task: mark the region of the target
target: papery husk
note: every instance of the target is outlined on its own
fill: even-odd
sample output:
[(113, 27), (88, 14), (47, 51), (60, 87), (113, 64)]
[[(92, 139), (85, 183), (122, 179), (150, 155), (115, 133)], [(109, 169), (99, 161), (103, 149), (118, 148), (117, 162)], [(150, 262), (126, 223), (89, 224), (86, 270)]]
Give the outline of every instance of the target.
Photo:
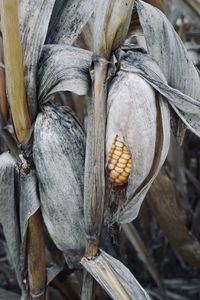
[[(190, 131), (200, 137), (200, 104), (199, 97), (192, 97), (187, 94), (182, 92), (178, 89), (172, 87), (168, 84), (165, 76), (160, 68), (156, 62), (149, 55), (139, 52), (128, 51), (127, 53), (124, 52), (121, 56), (121, 69), (125, 71), (130, 72), (137, 73), (161, 94), (169, 103), (172, 108), (178, 116), (184, 123)], [(196, 86), (200, 82), (199, 78), (196, 78), (195, 82)]]
[(134, 4), (134, 0), (121, 0), (115, 1), (99, 0), (95, 8), (94, 31), (93, 37), (94, 45), (94, 50), (93, 48), (95, 54), (105, 58), (109, 58), (111, 52), (117, 49), (123, 42), (127, 33), (131, 18), (132, 10)]
[(169, 148), (169, 134), (170, 118), (168, 106), (161, 101), (149, 84), (136, 74), (132, 74), (127, 72), (119, 71), (113, 81), (110, 88), (108, 96), (108, 109), (106, 143), (106, 151), (107, 157), (113, 141), (118, 134), (131, 153), (132, 159), (132, 168), (128, 183), (126, 194), (126, 199), (122, 199), (123, 203), (119, 205), (118, 210), (113, 217), (111, 222), (119, 222), (124, 223), (129, 222), (136, 218), (143, 200), (152, 182), (165, 159)]
[(72, 45), (73, 43), (79, 35), (85, 25), (91, 16), (94, 10), (95, 2), (94, 0), (67, 0), (69, 1), (63, 0), (56, 0), (52, 16), (50, 22), (47, 36), (46, 40), (46, 44), (61, 44)]
[(85, 236), (83, 220), (83, 187), (85, 148), (85, 135), (80, 125), (77, 120), (69, 110), (65, 107), (57, 107), (51, 104), (41, 107), (42, 111), (38, 114), (35, 125), (33, 152), (33, 157), (36, 168), (37, 175), (39, 183), (39, 189), (42, 215), (50, 236), (59, 249), (64, 252), (68, 265), (71, 266), (71, 262), (75, 263), (79, 261), (80, 257), (83, 253), (85, 245)]
[(35, 119), (37, 110), (37, 87), (36, 76), (39, 60), (45, 43), (52, 44), (61, 44), (72, 45), (91, 16), (94, 9), (94, 3), (90, 0), (85, 0), (81, 1), (77, 0), (70, 1), (56, 0), (43, 1), (33, 0), (20, 0), (19, 5), (20, 22), (21, 38), (23, 50), (25, 73), (25, 81), (27, 93), (30, 116), (32, 121)]
[[(160, 11), (154, 7), (140, 0), (136, 0), (135, 3), (140, 22), (146, 41), (148, 52), (160, 67), (165, 77), (167, 82), (170, 86), (191, 97), (198, 100), (200, 103), (200, 92), (199, 75), (197, 70), (193, 64), (182, 41), (165, 15)], [(178, 125), (175, 129), (175, 134), (178, 142), (182, 143), (185, 131), (182, 122), (173, 115), (174, 121)]]
[(92, 56), (92, 52), (77, 48), (63, 45), (45, 45), (43, 48), (43, 52), (40, 61), (37, 75), (40, 80), (38, 86), (38, 96), (40, 104), (45, 103), (50, 95), (59, 91), (69, 91), (75, 93), (79, 95), (86, 95), (89, 89), (90, 85), (90, 81), (89, 68), (91, 64)]
[(24, 273), (23, 275), (24, 267), (24, 257), (21, 256), (25, 255), (21, 253), (21, 241), (20, 226), (18, 217), (19, 207), (19, 199), (17, 198), (18, 192), (18, 180), (17, 161), (7, 152), (0, 155), (0, 222), (3, 226), (3, 230), (8, 247), (14, 269), (15, 270), (18, 282), (22, 291), (22, 299), (30, 299), (27, 293), (26, 287), (26, 283), (24, 281)]
[(43, 225), (39, 208), (40, 208), (40, 204), (38, 194), (38, 188), (36, 174), (33, 168), (25, 172), (21, 166), (19, 174), (20, 190), (20, 230), (22, 242), (23, 252), (28, 253), (26, 262), (27, 266), (24, 267), (28, 269), (28, 279), (29, 291), (32, 297), (37, 297), (45, 293), (46, 287), (46, 266), (44, 246), (44, 238)]
[(81, 33), (78, 37), (73, 44), (73, 46), (84, 49), (92, 51), (93, 49), (93, 39), (91, 38), (94, 32), (93, 33), (94, 21), (94, 13), (93, 13), (88, 21), (81, 32)]
[(104, 289), (109, 295), (112, 299), (117, 300), (122, 300), (120, 299), (128, 300), (132, 299), (137, 300), (149, 300), (151, 299), (135, 278), (130, 272), (122, 263), (111, 256), (102, 250), (100, 250), (98, 256), (90, 260), (84, 257), (82, 258), (81, 263), (84, 267), (95, 279)]
[(34, 120), (37, 112), (37, 97), (36, 76), (37, 66), (42, 50), (45, 40), (50, 19), (52, 12), (54, 6), (55, 0), (27, 0), (20, 0), (19, 3), (20, 25), (21, 35), (21, 40), (23, 51), (23, 59), (25, 75), (25, 82), (28, 101), (29, 111), (32, 122)]

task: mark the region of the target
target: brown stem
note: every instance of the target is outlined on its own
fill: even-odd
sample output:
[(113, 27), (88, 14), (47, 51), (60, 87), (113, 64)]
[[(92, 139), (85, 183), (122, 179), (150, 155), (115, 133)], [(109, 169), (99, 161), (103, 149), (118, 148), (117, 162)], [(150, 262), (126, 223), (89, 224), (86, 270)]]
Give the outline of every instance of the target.
[(17, 138), (21, 143), (27, 135), (28, 131), (30, 127), (30, 120), (29, 116), (25, 90), (24, 77), (23, 63), (22, 54), (22, 49), (20, 43), (20, 36), (18, 14), (18, 0), (0, 0), (1, 17), (1, 21), (3, 37), (4, 58), (6, 71), (6, 80), (8, 96), (11, 110), (12, 114), (12, 118)]
[[(92, 118), (89, 119), (88, 126), (89, 128), (86, 153), (85, 178), (84, 203), (84, 214), (86, 227), (86, 231), (88, 238), (88, 245), (86, 248), (86, 256), (89, 255), (89, 257), (97, 255), (98, 247), (98, 241), (101, 230), (101, 226), (103, 219), (104, 200), (105, 190), (104, 150), (105, 144), (105, 129), (106, 107), (107, 90), (105, 81), (107, 72), (107, 61), (97, 58), (94, 62), (93, 100), (92, 107)], [(89, 137), (90, 133), (92, 137)]]
[[(28, 230), (27, 251), (28, 269), (28, 273), (29, 285), (31, 294), (35, 297), (41, 297), (45, 293), (46, 279), (45, 264), (44, 241), (43, 233), (42, 220), (40, 210), (38, 210), (35, 214), (31, 216), (28, 222)], [(43, 298), (38, 298), (41, 299)]]

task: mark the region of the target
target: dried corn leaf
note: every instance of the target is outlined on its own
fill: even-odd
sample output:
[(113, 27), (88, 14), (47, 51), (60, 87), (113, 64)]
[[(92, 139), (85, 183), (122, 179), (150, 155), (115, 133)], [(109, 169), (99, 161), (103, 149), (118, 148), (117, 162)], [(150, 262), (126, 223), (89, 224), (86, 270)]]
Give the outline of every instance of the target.
[[(167, 175), (164, 169), (162, 169), (148, 194), (148, 202), (156, 218), (159, 225), (164, 232), (171, 245), (176, 252), (187, 262), (193, 266), (200, 268), (200, 245), (198, 241), (189, 231), (186, 226), (184, 221), (184, 217), (178, 207), (176, 201), (176, 197), (174, 188), (173, 184)], [(176, 230), (173, 229), (176, 228)]]
[(37, 191), (37, 180), (35, 172), (35, 170), (31, 170), (28, 174), (24, 173), (21, 169), (20, 174), (20, 229), (22, 241), (24, 241), (24, 240), (26, 233), (27, 228), (28, 220), (38, 209), (40, 206), (40, 204)]
[(8, 153), (4, 153), (0, 155), (0, 187), (1, 185), (0, 194), (0, 223), (2, 224), (4, 233), (7, 243), (11, 258), (16, 274), (19, 284), (22, 290), (23, 295), (23, 299), (28, 299), (26, 294), (26, 290), (25, 286), (23, 282), (23, 262), (24, 258), (21, 257), (21, 246), (20, 227), (18, 217), (18, 206), (19, 204), (17, 198), (17, 181), (16, 160)]
[(100, 255), (91, 260), (84, 257), (82, 258), (81, 263), (87, 270), (95, 279), (106, 291), (112, 299), (119, 300), (123, 299), (126, 300), (134, 299), (135, 300), (150, 300), (150, 298), (135, 278), (125, 266), (119, 261), (115, 259), (102, 250), (100, 250)]
[(61, 44), (72, 45), (73, 43), (79, 35), (85, 25), (91, 16), (94, 10), (95, 2), (94, 0), (67, 0), (69, 1), (63, 0), (56, 0), (52, 16), (50, 21), (49, 28), (47, 36), (46, 43), (51, 44)]
[[(157, 62), (166, 78), (167, 82), (170, 86), (191, 97), (200, 101), (200, 91), (199, 76), (197, 71), (189, 57), (188, 53), (178, 35), (173, 28), (171, 24), (163, 13), (152, 6), (140, 0), (136, 0), (136, 6), (140, 21), (144, 34), (147, 46), (148, 52), (155, 60)], [(181, 141), (183, 137), (178, 136), (181, 123), (177, 130), (177, 139)], [(189, 116), (189, 114), (183, 118), (193, 118), (196, 116)], [(180, 135), (184, 135), (183, 131)]]
[[(198, 136), (200, 136), (200, 124), (199, 120), (200, 116), (200, 92), (199, 88), (194, 92), (199, 95), (195, 98), (190, 97), (188, 94), (185, 94), (178, 89), (176, 89), (168, 85), (165, 76), (162, 71), (154, 60), (149, 56), (145, 54), (137, 52), (129, 52), (123, 56), (121, 64), (121, 69), (129, 72), (133, 72), (138, 74), (142, 77), (158, 91), (162, 95), (168, 100), (170, 104), (177, 114), (190, 130)], [(193, 80), (195, 81), (196, 85), (200, 83), (199, 77)]]
[(22, 42), (25, 72), (25, 78), (26, 90), (28, 98), (28, 102), (31, 119), (33, 121), (36, 115), (37, 104), (36, 97), (36, 74), (37, 66), (42, 50), (45, 40), (47, 32), (49, 22), (55, 1), (56, 0), (51, 0), (47, 1), (43, 0), (20, 0), (19, 7), (20, 20), (21, 38)]
[(41, 205), (41, 209), (44, 221), (51, 237), (59, 249), (64, 252), (68, 264), (79, 262), (80, 257), (83, 253), (85, 245), (85, 236), (83, 220), (83, 189), (84, 167), (84, 159), (85, 137), (81, 127), (71, 112), (65, 107), (57, 107), (50, 104), (47, 106), (42, 106), (42, 111), (38, 114), (35, 125), (33, 155), (35, 165), (39, 183), (39, 188)]
[(42, 56), (39, 64), (38, 77), (40, 79), (39, 86), (39, 90), (38, 94), (40, 103), (42, 104), (48, 100), (49, 95), (56, 92), (61, 91), (68, 91), (73, 92), (79, 95), (86, 95), (89, 89), (90, 80), (89, 69), (91, 62), (92, 53), (88, 51), (72, 47), (61, 45), (48, 45), (44, 47)]
[(127, 33), (131, 18), (132, 11), (134, 0), (121, 0), (115, 1), (99, 0), (95, 9), (94, 34), (93, 36), (94, 40), (94, 50), (95, 54), (100, 55), (107, 58), (110, 56), (111, 51), (116, 50), (122, 43)]

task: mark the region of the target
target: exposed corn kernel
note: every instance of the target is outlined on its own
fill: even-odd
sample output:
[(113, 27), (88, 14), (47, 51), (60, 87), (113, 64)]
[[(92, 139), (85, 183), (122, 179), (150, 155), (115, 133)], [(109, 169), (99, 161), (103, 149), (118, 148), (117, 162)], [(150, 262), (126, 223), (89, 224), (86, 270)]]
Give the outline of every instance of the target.
[(132, 164), (131, 155), (129, 150), (122, 141), (119, 136), (116, 136), (116, 137), (111, 147), (110, 154), (109, 152), (108, 159), (108, 175), (109, 179), (112, 183), (115, 186), (119, 186), (124, 184), (127, 183), (129, 175), (130, 175), (131, 171)]
[[(116, 147), (124, 148), (123, 147), (123, 143), (121, 142), (116, 141), (115, 143)], [(112, 146), (113, 148), (113, 145)]]
[(117, 165), (117, 167), (124, 169), (126, 166), (126, 165), (118, 162)]
[[(118, 162), (119, 160), (119, 163), (126, 164), (127, 164), (127, 160), (122, 158), (119, 158)], [(109, 156), (110, 156), (110, 155), (109, 154)]]
[(119, 176), (119, 173), (114, 170), (113, 169), (110, 173), (111, 178), (115, 179), (116, 178)]
[(120, 156), (121, 154), (122, 149), (121, 151), (115, 150), (114, 149), (114, 154)]
[(124, 172), (123, 171), (123, 169), (116, 166), (115, 169), (118, 173)]
[(129, 159), (130, 155), (128, 154), (124, 154), (124, 153), (120, 156), (123, 158), (127, 160)]

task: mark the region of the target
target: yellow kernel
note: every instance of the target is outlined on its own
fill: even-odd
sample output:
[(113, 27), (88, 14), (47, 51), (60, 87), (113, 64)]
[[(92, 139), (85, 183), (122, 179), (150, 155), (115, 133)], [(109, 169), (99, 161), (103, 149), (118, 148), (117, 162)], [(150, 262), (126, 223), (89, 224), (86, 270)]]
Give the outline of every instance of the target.
[(112, 157), (113, 158), (117, 160), (119, 159), (119, 156), (115, 154), (113, 154)]
[(115, 167), (115, 171), (119, 173), (123, 172), (123, 169), (118, 167)]
[(129, 164), (128, 162), (127, 167), (131, 169), (132, 166), (130, 162)]
[(127, 162), (127, 160), (122, 158), (119, 158), (119, 163), (126, 164)]
[(110, 162), (110, 163), (115, 165), (117, 162), (117, 160), (112, 158)]
[(124, 182), (128, 181), (127, 180), (127, 177), (121, 175), (117, 178), (120, 180)]
[(122, 156), (121, 157), (127, 160), (131, 157), (130, 156), (129, 154), (122, 154)]
[(114, 154), (120, 156), (121, 155), (121, 151), (118, 151), (116, 150), (115, 149)]
[(128, 174), (129, 173), (131, 172), (131, 168), (125, 168), (125, 170)]
[(109, 170), (113, 170), (114, 169), (114, 165), (113, 164), (109, 164), (108, 167)]
[(120, 151), (121, 154), (122, 152), (122, 148), (120, 147), (115, 147), (115, 150)]
[(124, 169), (125, 169), (125, 167), (126, 165), (118, 162), (117, 165), (117, 167)]
[(120, 174), (123, 176), (127, 177), (131, 174), (124, 171)]
[(122, 143), (118, 141), (116, 141), (115, 144), (117, 147), (123, 148), (123, 143)]
[(110, 177), (114, 179), (119, 176), (119, 172), (118, 174), (115, 170), (112, 170), (110, 173)]

